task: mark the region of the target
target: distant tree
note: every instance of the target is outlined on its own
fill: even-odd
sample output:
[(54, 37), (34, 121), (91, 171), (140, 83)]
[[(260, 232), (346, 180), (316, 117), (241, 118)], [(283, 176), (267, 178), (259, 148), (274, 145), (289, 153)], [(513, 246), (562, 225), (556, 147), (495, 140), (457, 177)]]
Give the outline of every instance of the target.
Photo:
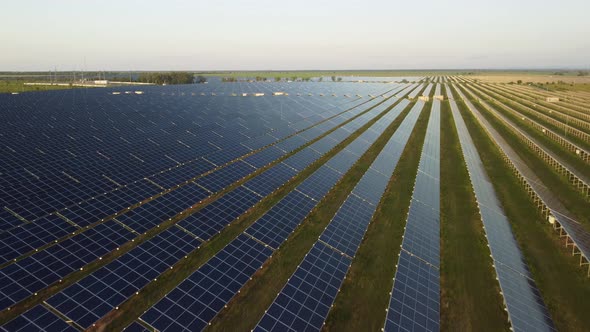
[(199, 75), (199, 76), (196, 77), (196, 83), (200, 83), (201, 84), (207, 82), (207, 78), (204, 76)]
[(293, 81), (296, 81), (298, 79), (296, 78), (298, 77), (295, 76), (291, 77), (292, 82)]
[(323, 81), (323, 77), (319, 77), (319, 82), (322, 82)]
[(158, 84), (190, 84), (194, 83), (194, 76), (192, 73), (184, 72), (171, 72), (167, 73), (157, 72), (146, 72), (139, 75), (138, 81), (141, 82), (151, 83)]
[(522, 84), (523, 81), (521, 80), (517, 80), (517, 84)]
[(331, 78), (333, 82), (336, 81), (336, 76), (331, 76)]
[(342, 81), (342, 77), (338, 77), (337, 81), (338, 79), (338, 82), (340, 82)]
[(403, 83), (408, 83), (410, 82), (406, 79), (404, 79), (400, 82)]
[(588, 76), (589, 74), (589, 72), (587, 71), (578, 71), (577, 77), (578, 76)]
[(277, 82), (281, 81), (281, 77), (280, 76), (276, 76), (278, 77), (275, 77), (275, 81)]

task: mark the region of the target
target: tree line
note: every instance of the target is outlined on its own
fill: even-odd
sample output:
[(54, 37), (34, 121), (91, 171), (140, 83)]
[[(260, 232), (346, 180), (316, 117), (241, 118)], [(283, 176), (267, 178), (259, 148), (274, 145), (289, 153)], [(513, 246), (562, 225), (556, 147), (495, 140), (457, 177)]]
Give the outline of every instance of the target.
[(204, 83), (208, 80), (203, 76), (198, 76), (195, 78), (194, 74), (187, 72), (151, 72), (149, 73), (141, 73), (138, 78), (139, 82), (159, 84), (166, 84), (168, 85), (181, 84)]

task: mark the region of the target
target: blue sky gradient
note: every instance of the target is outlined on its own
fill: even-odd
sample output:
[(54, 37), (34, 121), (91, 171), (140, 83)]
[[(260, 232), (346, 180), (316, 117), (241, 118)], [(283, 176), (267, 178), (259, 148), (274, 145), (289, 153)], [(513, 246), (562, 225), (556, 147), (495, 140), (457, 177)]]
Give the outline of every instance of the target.
[(557, 1), (505, 0), (492, 1), (440, 0), (405, 1), (389, 0), (296, 1), (260, 0), (256, 1), (110, 0), (21, 0), (4, 2), (0, 14), (0, 71), (23, 70), (115, 70), (245, 70), (334, 69), (527, 68), (590, 68), (590, 1), (574, 0)]

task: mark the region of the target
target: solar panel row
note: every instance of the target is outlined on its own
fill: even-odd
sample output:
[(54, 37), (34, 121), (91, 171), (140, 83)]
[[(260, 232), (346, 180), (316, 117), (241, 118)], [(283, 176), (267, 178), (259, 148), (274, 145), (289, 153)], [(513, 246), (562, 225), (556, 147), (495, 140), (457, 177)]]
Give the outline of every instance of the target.
[[(248, 202), (248, 200), (244, 200), (244, 197), (239, 197), (239, 200), (237, 200), (243, 207), (238, 210), (244, 211), (251, 206), (246, 203), (246, 206), (244, 206), (244, 202)], [(217, 217), (219, 216), (215, 216), (212, 218), (215, 222), (219, 222), (220, 218), (222, 220), (224, 219)], [(243, 191), (242, 189), (242, 193), (247, 192), (248, 194), (255, 195), (255, 194), (251, 192), (244, 189)], [(78, 313), (84, 310), (79, 307), (75, 309)], [(190, 230), (192, 231), (194, 230), (189, 228), (191, 227), (186, 227), (188, 225), (183, 225), (181, 226), (185, 226), (185, 228)], [(231, 221), (241, 213), (237, 214), (236, 212), (236, 216), (229, 221)], [(203, 236), (201, 237), (207, 239), (209, 237)], [(256, 200), (257, 201), (261, 198), (257, 197)], [(223, 206), (227, 206), (227, 204), (223, 204)], [(121, 257), (127, 257), (127, 255), (125, 255)], [(252, 206), (254, 202), (252, 202)], [(66, 289), (67, 290), (71, 288)], [(87, 279), (82, 279), (85, 280)]]
[(455, 102), (451, 99), (451, 107), (463, 154), (475, 194), (494, 265), (508, 314), (513, 330), (518, 331), (551, 331), (555, 329), (552, 321), (527, 266), (512, 232), (508, 219), (503, 213), (503, 209), (495, 194), (494, 188), (488, 178), (478, 153)]
[(426, 132), (408, 214), (390, 300), (386, 316), (384, 331), (438, 331), (440, 316), (439, 270), (440, 254), (440, 101), (434, 99)]
[[(160, 330), (180, 330), (181, 326), (188, 330), (201, 330), (246, 282), (279, 245), (284, 242), (292, 231), (299, 225), (318, 202), (301, 192), (315, 192), (311, 185), (317, 179), (313, 175), (304, 180), (297, 188), (282, 199), (252, 225), (246, 231), (208, 262), (194, 273), (142, 316), (143, 320)], [(241, 271), (242, 278), (236, 288), (228, 290), (226, 285), (223, 281), (228, 278), (234, 279), (233, 275), (238, 273), (231, 269), (220, 270), (214, 268), (218, 262), (218, 257), (226, 258), (238, 266), (244, 266), (246, 262), (242, 262), (242, 256), (238, 257), (225, 252), (235, 244), (242, 242), (246, 239), (250, 239), (252, 246), (259, 247), (259, 255), (265, 259), (253, 265), (248, 265), (248, 271)], [(347, 125), (350, 130), (355, 130), (363, 126), (372, 118), (383, 111), (390, 104), (382, 104)], [(187, 286), (204, 283), (207, 289), (214, 287), (230, 292), (231, 296), (220, 297), (218, 291), (213, 293), (217, 297), (202, 301), (200, 296), (203, 292), (203, 287)], [(329, 190), (344, 175), (341, 173), (332, 177), (332, 183), (326, 182), (321, 186), (314, 185), (318, 197), (323, 197)], [(175, 311), (168, 311), (170, 301), (178, 304), (185, 299), (187, 301), (175, 307)], [(324, 165), (314, 173), (326, 174), (326, 169), (335, 172)], [(399, 114), (404, 107), (396, 106), (391, 112)], [(173, 301), (172, 297), (181, 290), (183, 294)], [(179, 315), (184, 317), (182, 325), (177, 323)], [(361, 155), (349, 155), (355, 162)], [(372, 142), (367, 142), (365, 150), (369, 148)], [(395, 117), (387, 117), (388, 121), (392, 122)], [(213, 284), (207, 280), (214, 280)]]
[[(139, 201), (146, 193), (150, 195), (156, 194), (159, 190), (150, 183), (146, 181), (141, 181), (120, 189), (115, 192), (118, 195), (113, 198), (121, 198), (126, 200), (115, 201), (112, 199), (114, 195), (104, 195), (76, 206), (74, 208), (61, 211), (61, 214), (81, 226), (86, 226), (95, 221), (119, 211)], [(157, 182), (174, 186), (170, 183), (178, 183), (186, 181), (195, 175), (200, 174), (213, 168), (211, 164), (204, 161), (190, 164), (191, 168), (186, 167), (173, 169), (173, 171), (159, 174), (154, 178)], [(32, 228), (33, 230), (36, 226), (32, 223), (13, 230), (15, 234), (9, 234), (4, 233), (0, 235), (1, 243), (8, 248), (13, 246), (16, 250), (7, 250), (5, 256), (9, 259), (15, 258), (19, 255), (39, 247), (45, 243), (41, 244), (35, 241), (36, 246), (24, 245), (23, 248), (12, 245), (16, 242), (19, 242), (18, 236), (22, 229)], [(220, 177), (230, 177), (226, 174), (231, 172), (241, 165), (237, 164), (236, 166), (232, 166), (226, 170), (221, 170)], [(213, 175), (202, 179), (203, 182), (212, 181)], [(178, 173), (179, 170), (185, 170), (183, 174)], [(188, 177), (186, 171), (193, 172)], [(133, 195), (129, 195), (130, 190)], [(214, 187), (215, 183), (210, 186)]]
[[(85, 117), (90, 116), (91, 120), (81, 119), (76, 105), (59, 105), (52, 107), (45, 113), (34, 112), (32, 125), (43, 127), (47, 123), (64, 126), (63, 122), (75, 122), (78, 127), (74, 129), (63, 129), (58, 133), (55, 128), (41, 129), (44, 135), (67, 136), (57, 143), (44, 136), (23, 138), (25, 145), (19, 145), (20, 158), (8, 158), (1, 179), (3, 184), (11, 184), (3, 187), (2, 203), (29, 220), (37, 218), (44, 213), (48, 213), (118, 187), (112, 180), (119, 184), (130, 183), (140, 178), (177, 166), (179, 160), (184, 163), (204, 154), (219, 162), (227, 162), (231, 156), (238, 157), (249, 150), (239, 144), (249, 137), (255, 137), (261, 134), (250, 130), (232, 130), (238, 121), (227, 116), (218, 121), (218, 110), (210, 111), (199, 109), (192, 113), (184, 109), (162, 110), (161, 100), (146, 102), (143, 98), (138, 103), (145, 102), (148, 116), (136, 110), (129, 112), (120, 112), (129, 106), (121, 103), (114, 104), (112, 110), (99, 112), (83, 112)], [(278, 119), (274, 113), (263, 113), (264, 109), (255, 109), (259, 112), (243, 113), (244, 117), (249, 119), (247, 123), (254, 128), (261, 119), (269, 118), (273, 126), (262, 130), (289, 128), (290, 124), (283, 117), (285, 110)], [(209, 147), (207, 151), (192, 153), (191, 158), (180, 158), (174, 154), (185, 145), (193, 149)], [(112, 136), (109, 131), (118, 116), (121, 122), (133, 127)], [(57, 158), (52, 165), (47, 159), (50, 151), (52, 158), (61, 154), (61, 150), (55, 151), (55, 146), (67, 148), (68, 154), (62, 158)], [(186, 116), (203, 121), (200, 128), (206, 131), (196, 134), (186, 128), (194, 129), (195, 121), (186, 121)], [(157, 139), (168, 141), (172, 145), (171, 152), (155, 152), (163, 142)], [(180, 121), (171, 121), (165, 129), (155, 123), (169, 116)], [(118, 158), (129, 159), (134, 163), (119, 166), (111, 165)], [(35, 151), (34, 160), (21, 160), (27, 149)], [(80, 138), (90, 135), (93, 141), (86, 146), (81, 146)], [(89, 151), (95, 151), (85, 164), (78, 160)], [(141, 168), (148, 163), (159, 163), (144, 173)], [(88, 134), (80, 130), (85, 126), (95, 128)], [(297, 123), (313, 124), (297, 117)], [(344, 109), (324, 111), (327, 115)], [(87, 186), (98, 184), (103, 187), (92, 189)], [(95, 102), (105, 97), (92, 95)], [(14, 216), (4, 213), (8, 220), (14, 220)], [(222, 136), (209, 134), (217, 131), (223, 132)], [(150, 146), (142, 148), (137, 145), (141, 142)], [(164, 136), (149, 137), (151, 132)], [(96, 143), (104, 145), (103, 149), (97, 149)], [(297, 113), (295, 109), (289, 108), (289, 113)], [(109, 166), (111, 171), (98, 169)], [(226, 148), (221, 151), (214, 152), (221, 146)], [(189, 106), (193, 110), (201, 104)], [(11, 227), (19, 224), (7, 222)], [(130, 176), (121, 178), (128, 171)], [(97, 132), (99, 124), (104, 127)], [(30, 119), (19, 119), (21, 123)], [(169, 137), (171, 133), (175, 134), (173, 139)], [(91, 175), (89, 167), (95, 170)], [(256, 114), (260, 116), (255, 123)], [(7, 142), (8, 149), (12, 142)], [(14, 115), (15, 111), (7, 113)]]
[[(403, 151), (424, 104), (419, 101), (411, 110), (376, 159), (384, 158), (389, 160), (386, 176), (371, 169), (364, 175), (330, 222), (318, 240), (313, 246), (259, 322), (255, 329), (259, 331), (287, 331), (320, 330), (334, 301), (355, 254), (360, 244), (377, 206), (359, 196), (366, 187), (365, 181), (375, 186), (373, 190), (378, 192), (382, 195), (402, 153), (397, 152), (397, 148)], [(383, 178), (377, 183), (373, 180), (376, 174)]]

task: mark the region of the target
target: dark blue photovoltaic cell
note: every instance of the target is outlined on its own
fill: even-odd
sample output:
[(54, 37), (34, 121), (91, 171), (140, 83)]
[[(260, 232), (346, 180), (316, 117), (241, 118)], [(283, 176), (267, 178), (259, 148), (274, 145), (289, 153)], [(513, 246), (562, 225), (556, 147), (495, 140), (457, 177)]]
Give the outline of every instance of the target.
[(248, 234), (276, 249), (284, 242), (289, 235), (318, 202), (297, 191), (292, 191), (266, 213), (245, 231)]
[(191, 183), (173, 191), (165, 195), (161, 196), (126, 213), (117, 217), (116, 219), (137, 232), (142, 233), (160, 224), (168, 219), (198, 203), (205, 198), (209, 196), (208, 192), (196, 185)]
[(342, 173), (346, 172), (358, 159), (358, 156), (357, 156), (351, 152), (346, 150), (342, 150), (342, 151), (328, 161), (325, 165), (326, 165)]
[(321, 154), (325, 154), (338, 145), (339, 141), (329, 136), (326, 136), (321, 139), (310, 145), (310, 147)]
[(23, 221), (22, 221), (13, 215), (9, 212), (3, 209), (0, 209), (0, 231), (4, 231), (19, 226), (23, 224)]
[(388, 183), (389, 179), (388, 177), (372, 169), (368, 169), (364, 175), (362, 179), (355, 187), (353, 191), (354, 194), (362, 198), (372, 204), (376, 206), (380, 201), (383, 194), (386, 186), (382, 185)]
[(143, 320), (161, 331), (202, 331), (212, 319), (262, 265), (264, 261), (270, 257), (272, 250), (247, 236), (242, 234), (223, 249), (173, 290), (141, 316)]
[(132, 233), (113, 221), (104, 223), (37, 253), (5, 267), (0, 270), (0, 309), (4, 309), (22, 300), (28, 296), (61, 279), (65, 276), (113, 250), (134, 237)]
[(59, 317), (40, 304), (31, 309), (0, 327), (0, 330), (10, 332), (25, 332), (34, 331), (57, 332), (76, 332), (78, 330), (64, 321)]
[(315, 161), (321, 157), (320, 153), (317, 152), (309, 147), (308, 147), (298, 152), (294, 155), (284, 160), (283, 163), (284, 163), (299, 171), (303, 170), (310, 165)]
[(273, 192), (293, 177), (298, 174), (294, 169), (282, 163), (280, 163), (261, 174), (243, 184), (243, 186), (257, 193), (262, 196), (265, 196)]
[(219, 151), (211, 153), (204, 158), (217, 166), (223, 165), (237, 158), (250, 152), (251, 150), (243, 145), (237, 144)]
[(244, 161), (252, 165), (257, 168), (261, 168), (267, 165), (286, 154), (285, 152), (273, 146), (245, 158), (244, 157)]
[(323, 165), (315, 172), (309, 177), (302, 182), (297, 188), (297, 190), (312, 198), (317, 201), (321, 200), (337, 182), (344, 174), (338, 172), (333, 169)]
[(148, 332), (151, 330), (149, 330), (139, 323), (135, 321), (132, 323), (123, 330), (126, 332)]
[(194, 178), (202, 174), (215, 168), (216, 166), (207, 161), (202, 159), (195, 160), (196, 161), (174, 168), (169, 171), (159, 174), (155, 175), (151, 180), (163, 187), (167, 189), (171, 188), (177, 185)]
[(295, 135), (277, 144), (276, 147), (288, 153), (307, 143), (306, 139), (297, 135)]
[(321, 243), (316, 243), (305, 257), (297, 270), (289, 280), (257, 326), (254, 331), (319, 331), (321, 328), (351, 263), (350, 258), (344, 256)]
[(197, 180), (197, 183), (210, 191), (214, 193), (219, 191), (248, 175), (256, 170), (254, 167), (242, 161), (239, 161), (208, 175), (201, 178)]
[(219, 198), (219, 199), (181, 221), (178, 224), (204, 240), (208, 240), (214, 235), (218, 233), (224, 227), (249, 209), (262, 199), (260, 196), (245, 187), (241, 186)]
[(319, 239), (340, 251), (352, 257), (354, 256), (359, 245), (362, 240), (365, 231), (370, 221), (375, 210), (376, 206), (372, 205), (355, 195), (350, 195), (340, 208)]
[(440, 296), (440, 284), (439, 271), (434, 267), (413, 256), (402, 250), (400, 253), (396, 275), (395, 282), (387, 315), (384, 331), (439, 331), (439, 326), (440, 314), (439, 310), (440, 306), (439, 302)]
[(49, 304), (71, 319), (85, 328), (90, 327), (94, 322), (120, 304), (200, 244), (198, 240), (176, 227), (171, 227), (163, 232), (86, 277), (75, 284), (58, 293), (47, 300)]
[(0, 233), (0, 262), (4, 263), (21, 255), (44, 245), (52, 241), (68, 234), (78, 229), (59, 217), (54, 215), (50, 215), (40, 219), (33, 223), (24, 224), (8, 232)]
[(278, 139), (267, 134), (252, 139), (242, 143), (242, 145), (243, 145), (253, 150), (256, 150), (273, 143)]

